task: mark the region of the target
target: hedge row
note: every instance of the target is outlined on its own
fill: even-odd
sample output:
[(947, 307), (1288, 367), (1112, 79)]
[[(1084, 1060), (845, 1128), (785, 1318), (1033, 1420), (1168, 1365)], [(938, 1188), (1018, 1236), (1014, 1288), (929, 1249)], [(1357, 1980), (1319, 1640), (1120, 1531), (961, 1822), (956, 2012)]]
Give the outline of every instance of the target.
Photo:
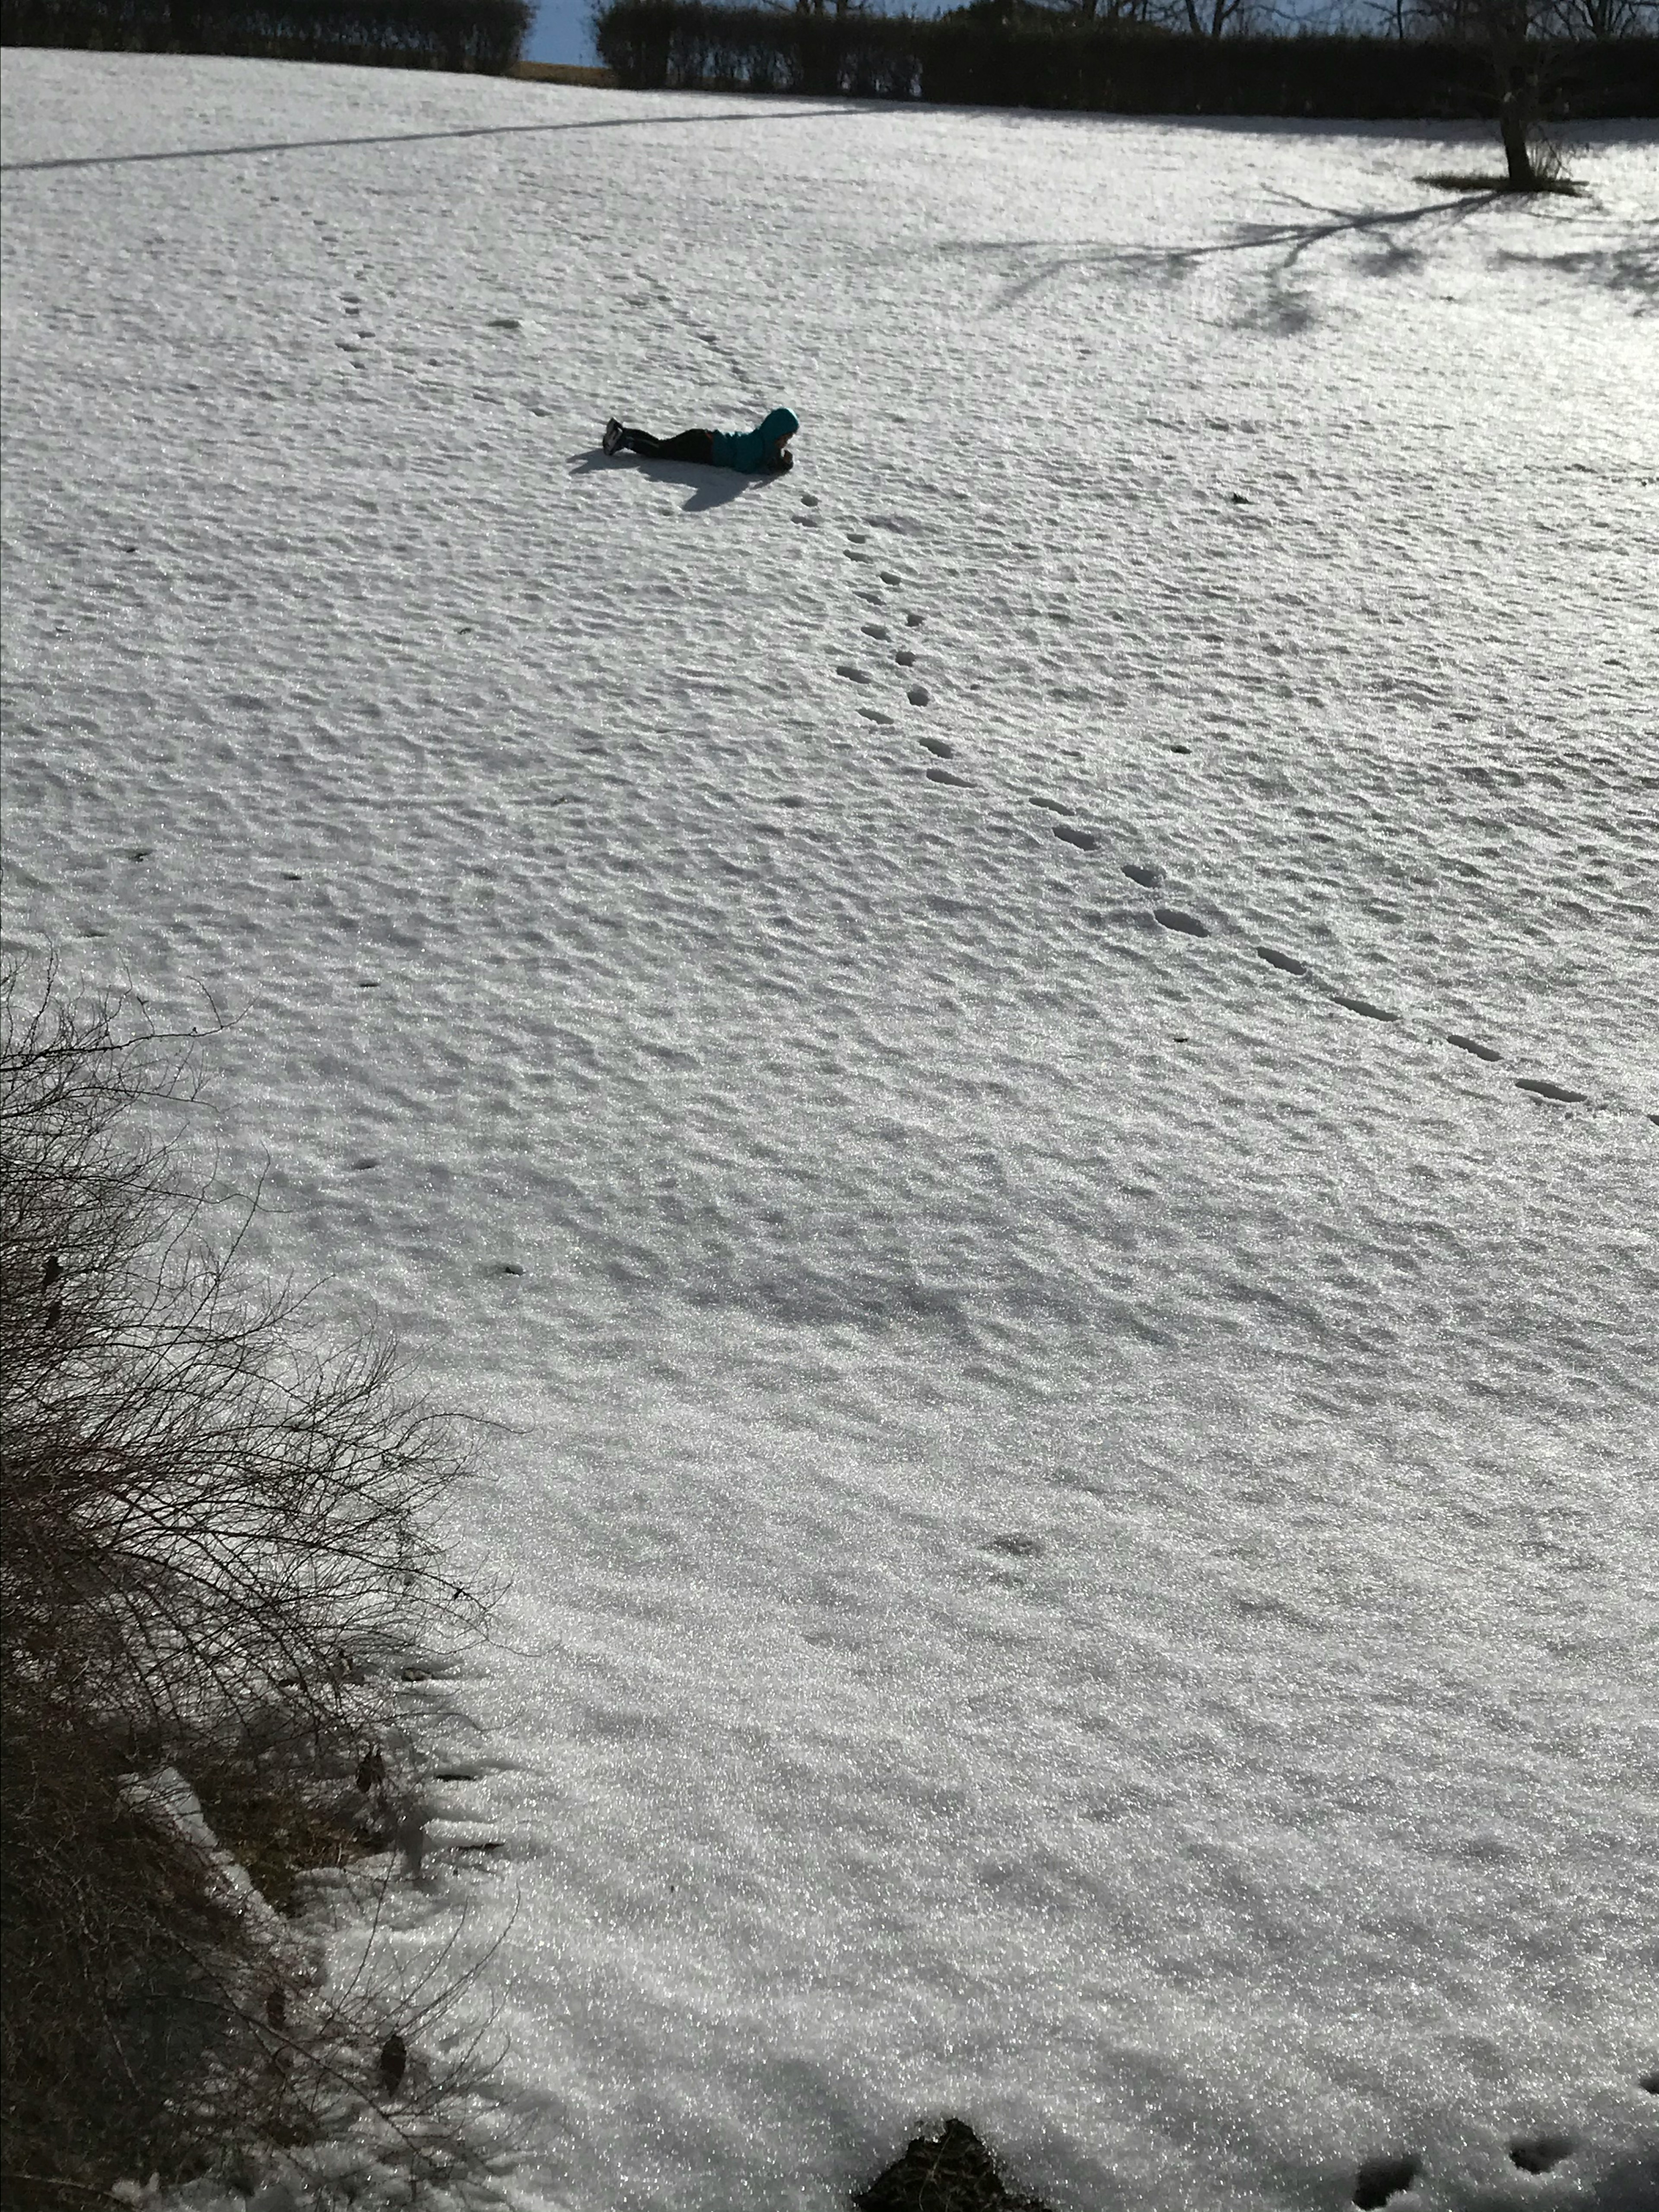
[[(1388, 119), (1489, 118), (1494, 106), (1491, 61), (1476, 49), (1451, 44), (1352, 37), (1232, 38), (1218, 40), (1060, 18), (963, 13), (932, 20), (860, 15), (840, 17), (683, 0), (613, 0), (599, 15), (595, 37), (602, 58), (627, 88), (741, 90), (1142, 113)], [(1575, 46), (1547, 56), (1547, 108), (1559, 118), (1659, 117), (1659, 39), (1633, 39)]]
[(532, 0), (0, 0), (0, 44), (119, 51), (196, 52), (502, 74), (517, 64), (532, 19)]

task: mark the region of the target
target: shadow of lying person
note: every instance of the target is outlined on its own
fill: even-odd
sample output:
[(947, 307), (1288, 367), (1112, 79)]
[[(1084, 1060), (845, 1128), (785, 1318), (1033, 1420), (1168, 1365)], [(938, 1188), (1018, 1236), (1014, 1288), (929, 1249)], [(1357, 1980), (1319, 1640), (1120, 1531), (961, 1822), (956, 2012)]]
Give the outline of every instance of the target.
[(665, 484), (682, 484), (692, 487), (692, 496), (682, 503), (681, 513), (694, 514), (726, 505), (746, 492), (757, 491), (781, 480), (787, 471), (753, 473), (730, 470), (713, 464), (647, 459), (623, 452), (609, 457), (598, 447), (571, 456), (573, 477), (623, 468)]

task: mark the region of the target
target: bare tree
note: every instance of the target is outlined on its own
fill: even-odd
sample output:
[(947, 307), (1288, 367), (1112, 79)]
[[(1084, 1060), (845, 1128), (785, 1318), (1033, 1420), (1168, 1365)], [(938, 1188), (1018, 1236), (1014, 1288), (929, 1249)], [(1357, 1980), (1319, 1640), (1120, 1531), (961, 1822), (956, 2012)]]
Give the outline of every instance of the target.
[(1217, 40), (1239, 23), (1249, 10), (1250, 0), (1182, 0), (1185, 20), (1192, 35)]
[(1602, 41), (1653, 35), (1659, 27), (1659, 0), (1562, 0), (1562, 22), (1566, 36)]
[(1585, 44), (1650, 33), (1659, 23), (1659, 0), (1384, 0), (1392, 27), (1401, 36), (1426, 35), (1468, 48), (1481, 58), (1487, 70), (1505, 161), (1504, 185), (1514, 191), (1571, 190), (1544, 137), (1545, 111), (1549, 97)]
[(1081, 21), (1113, 27), (1141, 26), (1155, 21), (1156, 0), (1071, 0), (1071, 3), (1057, 11)]

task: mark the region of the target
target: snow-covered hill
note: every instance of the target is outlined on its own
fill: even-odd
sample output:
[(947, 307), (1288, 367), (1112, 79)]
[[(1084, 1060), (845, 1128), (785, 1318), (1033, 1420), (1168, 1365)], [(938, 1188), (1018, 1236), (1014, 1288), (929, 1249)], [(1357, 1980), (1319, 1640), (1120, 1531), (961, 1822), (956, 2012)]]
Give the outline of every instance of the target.
[[(1659, 906), (1659, 136), (1587, 133), (1588, 199), (1504, 205), (1421, 182), (1488, 155), (1476, 136), (703, 100), (228, 62), (9, 52), (4, 67), (7, 934), (180, 1007), (202, 984), (240, 1019), (216, 1052), (216, 1132), (232, 1181), (266, 1170), (265, 1255), (393, 1325), (432, 1387), (494, 1422), (460, 1542), (512, 1575), (499, 1643), (460, 1694), (484, 1732), (443, 1762), (428, 1931), (514, 1915), (486, 1975), (511, 2038), (495, 2116), (527, 2206), (829, 2210), (930, 2114), (968, 2117), (1057, 2208), (1165, 2212), (1341, 2205), (1372, 2153), (1419, 2160), (1419, 2206), (1652, 2203), (1659, 2064), (1656, 1429)], [(745, 426), (777, 401), (802, 416), (795, 474), (768, 483), (601, 458), (603, 420)], [(502, 1837), (499, 1853), (445, 1856), (446, 1820)], [(1544, 2132), (1574, 2148), (1543, 2178), (1510, 2153)]]

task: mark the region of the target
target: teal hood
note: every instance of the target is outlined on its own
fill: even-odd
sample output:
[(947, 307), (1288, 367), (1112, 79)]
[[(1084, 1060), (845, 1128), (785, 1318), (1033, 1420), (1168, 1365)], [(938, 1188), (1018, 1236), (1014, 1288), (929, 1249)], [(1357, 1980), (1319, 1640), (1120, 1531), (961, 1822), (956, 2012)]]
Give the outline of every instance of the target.
[(781, 407), (770, 411), (755, 430), (742, 434), (713, 433), (711, 459), (717, 465), (739, 471), (759, 471), (764, 469), (770, 451), (781, 438), (793, 434), (799, 428), (798, 418), (790, 409)]

